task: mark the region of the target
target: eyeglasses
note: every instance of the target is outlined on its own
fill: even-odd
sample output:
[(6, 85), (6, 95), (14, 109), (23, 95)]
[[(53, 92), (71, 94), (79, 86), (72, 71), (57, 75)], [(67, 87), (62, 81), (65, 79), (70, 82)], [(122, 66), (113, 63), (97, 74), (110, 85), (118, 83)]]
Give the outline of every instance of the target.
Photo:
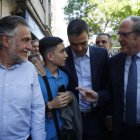
[(130, 32), (120, 32), (116, 33), (119, 35), (117, 36), (121, 36), (125, 38), (131, 34), (132, 33), (136, 32), (137, 31), (132, 31)]

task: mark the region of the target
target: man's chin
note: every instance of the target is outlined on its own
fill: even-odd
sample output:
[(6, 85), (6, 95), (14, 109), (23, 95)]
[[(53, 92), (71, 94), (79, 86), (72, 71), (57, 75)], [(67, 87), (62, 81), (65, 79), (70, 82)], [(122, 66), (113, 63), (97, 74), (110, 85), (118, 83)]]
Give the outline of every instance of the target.
[(128, 51), (126, 49), (120, 48), (120, 51), (125, 54), (127, 54)]
[(129, 56), (133, 55), (133, 53), (129, 51), (123, 50), (120, 51), (126, 55), (130, 55)]
[(29, 60), (28, 59), (27, 55), (26, 57), (21, 57), (21, 60), (25, 61)]
[(20, 64), (24, 62), (28, 61), (28, 58), (24, 58), (16, 60), (16, 64)]
[(65, 63), (62, 63), (57, 66), (59, 67), (64, 67), (65, 65)]

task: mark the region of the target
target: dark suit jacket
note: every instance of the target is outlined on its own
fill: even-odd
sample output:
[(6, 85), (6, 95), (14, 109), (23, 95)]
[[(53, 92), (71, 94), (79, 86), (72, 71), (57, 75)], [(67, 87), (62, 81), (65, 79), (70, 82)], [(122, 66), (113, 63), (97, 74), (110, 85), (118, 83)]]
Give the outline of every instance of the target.
[(112, 97), (113, 116), (113, 139), (118, 140), (120, 139), (120, 132), (122, 125), (123, 119), (123, 115), (124, 99), (124, 76), (125, 60), (125, 55), (122, 53), (120, 53), (110, 58), (109, 65), (109, 76), (110, 86)]
[[(101, 48), (92, 46), (89, 47), (90, 55), (90, 60), (92, 83), (93, 90), (94, 90), (99, 93), (99, 96), (98, 105), (100, 105), (106, 102), (109, 98), (107, 88), (107, 82), (108, 76), (107, 78), (108, 72), (108, 54), (106, 50), (106, 49)], [(63, 69), (69, 76), (70, 83), (70, 87), (69, 87), (72, 91), (77, 97), (78, 99), (78, 91), (74, 90), (76, 89), (74, 88), (78, 86), (78, 78), (76, 73), (76, 69), (75, 68), (73, 55), (70, 47), (67, 47), (66, 50), (68, 57), (64, 68)]]
[[(108, 66), (108, 54), (106, 50), (106, 49), (101, 48), (92, 46), (89, 47), (90, 54), (90, 58), (91, 74), (92, 84), (93, 90), (94, 90), (99, 93), (99, 96), (97, 106), (94, 108), (93, 109), (95, 118), (101, 123), (99, 124), (103, 124), (104, 118), (104, 107), (105, 103), (109, 100), (109, 96), (107, 88), (107, 84)], [(69, 47), (67, 47), (66, 50), (68, 57), (64, 68), (63, 69), (69, 76), (70, 83), (69, 88), (76, 96), (78, 99), (78, 91), (75, 90), (75, 89), (78, 85), (78, 80), (74, 63), (74, 60), (71, 48)]]

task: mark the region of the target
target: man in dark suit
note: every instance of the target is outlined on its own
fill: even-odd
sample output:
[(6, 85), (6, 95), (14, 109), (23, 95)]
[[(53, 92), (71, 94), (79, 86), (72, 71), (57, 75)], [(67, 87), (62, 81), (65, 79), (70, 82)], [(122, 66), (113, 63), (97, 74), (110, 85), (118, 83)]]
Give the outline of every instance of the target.
[[(116, 140), (140, 140), (140, 16), (130, 16), (123, 21), (120, 26), (118, 31), (120, 46), (121, 44), (121, 53), (118, 54), (114, 56), (110, 59), (109, 65), (110, 83), (113, 102), (113, 139)], [(133, 72), (132, 70), (133, 67)]]
[[(107, 90), (107, 74), (108, 58), (108, 54), (106, 49), (93, 46), (88, 46), (89, 35), (89, 31), (87, 23), (84, 21), (79, 19), (75, 19), (70, 22), (67, 29), (68, 38), (70, 43), (70, 46), (66, 48), (66, 53), (67, 51), (68, 56), (65, 67), (62, 69), (67, 72), (69, 76), (71, 85), (69, 87), (72, 92), (76, 95), (79, 100), (79, 106), (82, 114), (83, 124), (83, 140), (103, 140), (105, 131), (104, 124), (105, 119), (104, 108), (106, 103), (109, 99), (109, 95)], [(96, 98), (94, 102), (86, 101), (85, 100), (81, 95), (78, 90), (74, 89), (79, 86), (86, 88), (93, 89), (96, 96)]]

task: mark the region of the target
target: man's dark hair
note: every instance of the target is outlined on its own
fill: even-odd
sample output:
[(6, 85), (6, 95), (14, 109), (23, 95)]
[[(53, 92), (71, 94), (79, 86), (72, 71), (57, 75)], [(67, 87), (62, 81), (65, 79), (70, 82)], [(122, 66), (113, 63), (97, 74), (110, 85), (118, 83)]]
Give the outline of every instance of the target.
[(97, 36), (97, 37), (103, 35), (107, 36), (110, 40), (111, 38), (111, 36), (107, 33), (99, 33)]
[(39, 49), (41, 56), (42, 54), (43, 59), (45, 59), (45, 55), (46, 53), (51, 51), (51, 52), (55, 50), (56, 46), (62, 43), (63, 41), (61, 38), (57, 37), (46, 37), (42, 38), (39, 42)]
[(34, 39), (34, 41), (33, 39), (31, 43), (33, 44), (35, 42), (39, 42), (39, 40), (38, 39)]
[(14, 33), (15, 28), (19, 25), (24, 25), (28, 27), (28, 25), (25, 20), (25, 19), (19, 16), (7, 16), (5, 17), (0, 20), (0, 36), (6, 34), (7, 35), (11, 35), (11, 37)]
[(69, 23), (69, 24), (67, 28), (67, 34), (68, 36), (73, 35), (77, 35), (78, 36), (83, 32), (85, 32), (83, 31), (87, 32), (88, 35), (89, 33), (89, 28), (87, 24), (84, 20), (79, 19), (75, 19), (73, 20)]

